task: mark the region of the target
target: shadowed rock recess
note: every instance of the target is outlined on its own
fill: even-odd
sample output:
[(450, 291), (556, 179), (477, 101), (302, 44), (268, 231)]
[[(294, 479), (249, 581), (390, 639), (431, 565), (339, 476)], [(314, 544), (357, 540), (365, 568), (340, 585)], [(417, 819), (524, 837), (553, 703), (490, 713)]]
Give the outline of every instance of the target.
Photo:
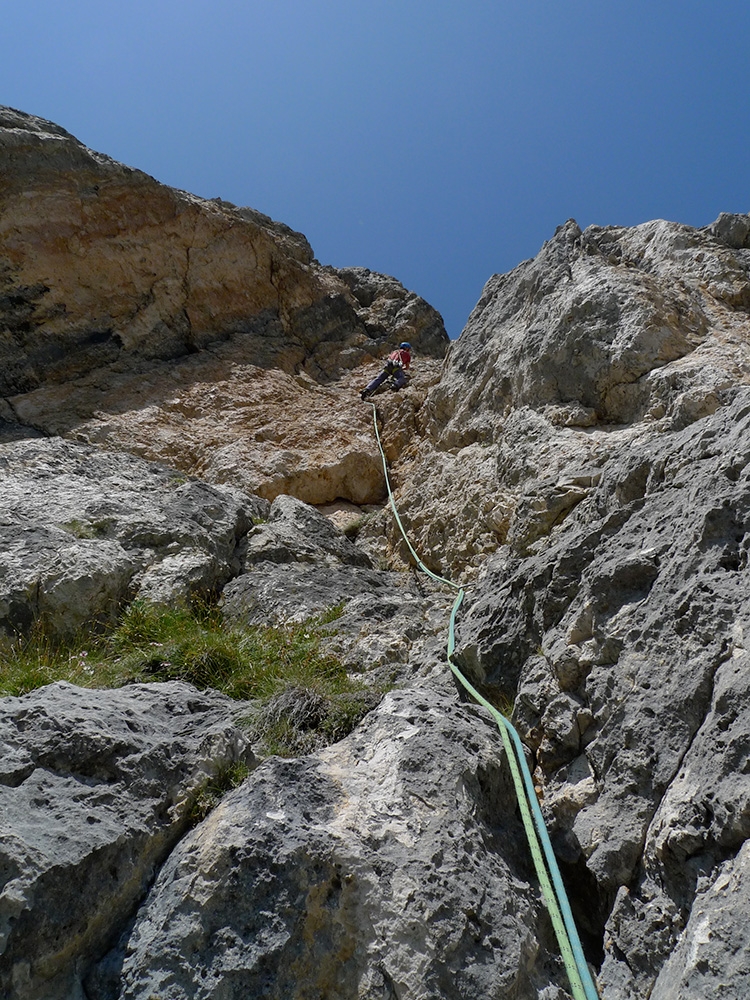
[[(724, 214), (703, 230), (657, 220), (634, 228), (561, 226), (535, 258), (490, 279), (459, 340), (450, 345), (436, 310), (387, 275), (320, 266), (304, 237), (256, 211), (176, 191), (86, 148), (56, 124), (0, 107), (0, 628), (7, 638), (45, 633), (66, 640), (91, 623), (106, 634), (129, 604), (217, 602), (228, 627), (304, 628), (313, 616), (328, 615), (320, 647), (365, 686), (368, 715), (344, 738), (299, 757), (261, 759), (250, 720), (258, 707), (178, 680), (101, 691), (58, 682), (0, 702), (0, 995), (19, 1000), (290, 1000), (567, 1000), (571, 993), (531, 864), (501, 742), (484, 713), (458, 696), (444, 659), (450, 593), (413, 571), (388, 511), (370, 409), (357, 395), (394, 341), (414, 345), (414, 378), (408, 390), (374, 397), (397, 502), (414, 545), (431, 568), (469, 585), (456, 639), (459, 663), (488, 698), (513, 706), (589, 962), (604, 1000), (696, 1000), (745, 997), (750, 979), (750, 644), (750, 215)], [(316, 692), (290, 689), (273, 703), (276, 718), (315, 716)], [(205, 788), (240, 764), (248, 776), (209, 812), (195, 807)]]

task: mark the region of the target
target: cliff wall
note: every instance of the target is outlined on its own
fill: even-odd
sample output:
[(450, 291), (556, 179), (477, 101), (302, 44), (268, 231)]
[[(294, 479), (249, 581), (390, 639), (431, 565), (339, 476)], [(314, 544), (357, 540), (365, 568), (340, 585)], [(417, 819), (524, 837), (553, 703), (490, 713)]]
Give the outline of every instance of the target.
[(395, 342), (408, 339), (425, 358), (441, 359), (449, 343), (439, 313), (395, 280), (360, 267), (339, 271), (318, 265), (305, 238), (253, 210), (175, 190), (87, 148), (58, 126), (6, 108), (0, 110), (0, 345), (4, 361), (0, 381), (4, 421), (140, 454), (216, 483), (231, 483), (270, 499), (289, 491), (314, 504), (342, 497), (361, 503), (382, 500), (384, 483), (368, 430), (367, 414), (353, 405), (358, 396), (349, 374), (356, 366), (371, 365)]
[[(428, 565), (469, 585), (457, 635), (460, 665), (487, 696), (508, 709), (522, 736), (591, 968), (605, 1000), (678, 1000), (742, 995), (750, 970), (747, 939), (750, 709), (747, 578), (750, 522), (750, 216), (726, 214), (701, 231), (663, 220), (632, 228), (561, 226), (535, 258), (490, 279), (460, 338), (450, 348), (435, 310), (389, 277), (320, 267), (303, 237), (257, 213), (173, 191), (86, 148), (57, 126), (4, 108), (0, 114), (0, 341), (4, 360), (0, 476), (0, 627), (7, 634), (71, 634), (94, 618), (105, 632), (132, 601), (180, 605), (211, 596), (232, 625), (254, 628), (302, 623), (336, 606), (338, 618), (320, 641), (375, 706), (344, 740), (322, 727), (323, 697), (311, 688), (287, 688), (262, 708), (177, 681), (97, 691), (59, 682), (1, 702), (0, 992), (24, 1000), (227, 997), (563, 1000), (571, 994), (529, 857), (500, 740), (482, 711), (459, 697), (444, 661), (449, 593), (412, 571), (387, 509), (370, 408), (357, 397), (387, 347), (406, 336), (415, 347), (415, 379), (406, 391), (374, 398), (397, 499), (412, 540)], [(297, 733), (296, 755), (262, 757), (257, 733), (272, 719)], [(240, 763), (249, 774), (205, 816), (194, 807), (206, 787)], [(81, 658), (77, 683), (98, 683)], [(154, 670), (171, 655), (155, 641)]]

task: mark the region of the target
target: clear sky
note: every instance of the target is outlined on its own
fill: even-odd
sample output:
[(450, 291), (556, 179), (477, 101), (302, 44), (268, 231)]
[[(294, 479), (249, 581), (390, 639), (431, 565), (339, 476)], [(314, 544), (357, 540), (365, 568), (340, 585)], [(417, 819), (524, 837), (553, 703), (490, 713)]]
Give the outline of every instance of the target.
[(750, 0), (307, 0), (5, 0), (0, 21), (0, 102), (55, 121), (89, 145), (176, 187), (254, 207), (305, 233), (320, 261), (337, 265), (362, 265), (394, 275), (441, 310), (451, 337), (457, 336), (489, 276), (534, 255), (557, 226), (572, 216), (582, 225), (629, 225), (659, 217), (701, 226), (723, 211), (750, 212)]

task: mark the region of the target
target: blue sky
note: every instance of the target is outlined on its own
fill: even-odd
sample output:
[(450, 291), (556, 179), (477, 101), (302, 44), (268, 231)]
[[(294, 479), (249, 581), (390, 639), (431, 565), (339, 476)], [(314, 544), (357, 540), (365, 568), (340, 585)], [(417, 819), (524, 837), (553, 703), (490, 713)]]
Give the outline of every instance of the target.
[(74, 0), (10, 0), (4, 5), (0, 41), (0, 102), (55, 121), (90, 146), (181, 188), (256, 208), (304, 232), (322, 263), (360, 265), (394, 275), (441, 310), (451, 337), (457, 337), (487, 278), (533, 255), (559, 224), (572, 216), (582, 225), (630, 225), (658, 217), (705, 226), (722, 211), (750, 212), (750, 2), (746, 0), (629, 0), (281, 0)]

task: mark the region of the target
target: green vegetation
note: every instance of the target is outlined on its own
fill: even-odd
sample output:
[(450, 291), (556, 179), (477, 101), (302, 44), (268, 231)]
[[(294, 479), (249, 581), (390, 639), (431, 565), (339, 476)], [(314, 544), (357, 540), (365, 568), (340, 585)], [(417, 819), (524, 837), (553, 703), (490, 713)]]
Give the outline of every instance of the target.
[(111, 522), (107, 520), (103, 520), (92, 522), (75, 519), (61, 525), (62, 528), (79, 539), (91, 539), (105, 537), (108, 533)]
[(136, 601), (126, 610), (115, 628), (106, 635), (89, 629), (68, 640), (52, 639), (38, 626), (30, 635), (0, 642), (0, 694), (19, 695), (58, 679), (89, 687), (112, 687), (132, 682), (182, 680), (201, 688), (215, 688), (232, 698), (251, 701), (247, 721), (259, 754), (297, 755), (346, 736), (382, 694), (349, 677), (344, 666), (321, 647), (330, 626), (341, 614), (342, 607), (295, 625), (243, 627), (225, 624), (217, 607), (167, 607)]
[(193, 799), (188, 817), (190, 825), (196, 825), (204, 819), (215, 807), (226, 793), (239, 786), (250, 773), (249, 767), (241, 762), (227, 765), (223, 768), (200, 788)]

